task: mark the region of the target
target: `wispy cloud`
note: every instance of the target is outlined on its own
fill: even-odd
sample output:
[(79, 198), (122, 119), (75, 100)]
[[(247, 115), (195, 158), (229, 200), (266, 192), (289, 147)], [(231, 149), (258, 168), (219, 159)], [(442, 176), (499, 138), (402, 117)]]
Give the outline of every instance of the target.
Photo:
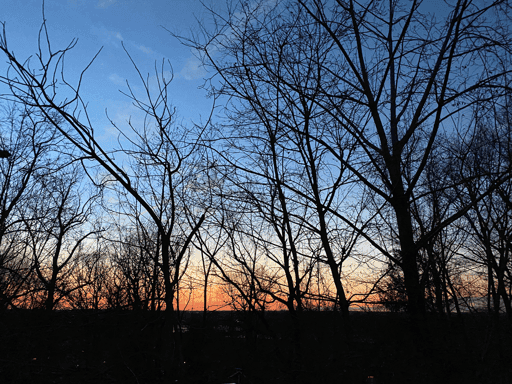
[(98, 0), (97, 7), (98, 8), (106, 8), (116, 3), (116, 0)]
[[(218, 36), (213, 43), (209, 45), (208, 53), (211, 55), (215, 55), (224, 41), (234, 37), (237, 28), (243, 28), (249, 17), (256, 17), (257, 15), (264, 14), (268, 12), (278, 5), (278, 0), (264, 0), (264, 1), (251, 4), (250, 2), (243, 6), (245, 7), (244, 12), (240, 11), (233, 13), (233, 23), (232, 27)], [(178, 74), (178, 76), (187, 80), (196, 80), (204, 77), (207, 73), (199, 58), (193, 54), (187, 58), (183, 67)]]
[(150, 48), (140, 45), (136, 47), (144, 53), (147, 54), (152, 54), (154, 53)]
[(187, 80), (193, 80), (201, 78), (206, 75), (206, 71), (202, 65), (201, 61), (195, 56), (190, 56), (186, 61), (184, 66), (179, 73), (180, 77), (181, 77)]
[(109, 118), (118, 126), (116, 127), (108, 123), (103, 128), (102, 134), (98, 135), (98, 139), (110, 146), (114, 147), (119, 145), (120, 133), (119, 129), (127, 136), (134, 139), (134, 132), (126, 126), (130, 120), (134, 127), (143, 127), (145, 115), (127, 99), (125, 100), (110, 100), (107, 105)]
[(124, 40), (120, 32), (116, 31), (107, 30), (104, 26), (91, 26), (91, 33), (99, 38), (104, 45), (113, 45), (117, 47), (121, 45), (118, 43)]
[(118, 75), (119, 74), (114, 73), (109, 76), (109, 80), (113, 82), (115, 84), (119, 86), (123, 86), (126, 85), (125, 79)]

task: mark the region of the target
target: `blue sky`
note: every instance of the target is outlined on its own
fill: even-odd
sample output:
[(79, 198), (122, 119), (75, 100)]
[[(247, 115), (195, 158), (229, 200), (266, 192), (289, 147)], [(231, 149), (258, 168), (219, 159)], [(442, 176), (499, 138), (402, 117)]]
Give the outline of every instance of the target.
[[(102, 51), (86, 74), (82, 96), (89, 104), (89, 109), (97, 129), (108, 129), (109, 124), (105, 118), (105, 107), (115, 121), (122, 123), (135, 112), (128, 99), (119, 93), (119, 89), (127, 90), (125, 83), (127, 78), (134, 87), (139, 85), (134, 68), (120, 45), (122, 41), (143, 74), (153, 74), (155, 61), (161, 64), (162, 58), (170, 59), (175, 77), (171, 87), (171, 100), (178, 109), (178, 114), (186, 124), (192, 120), (199, 121), (200, 116), (207, 117), (212, 103), (200, 87), (205, 73), (189, 48), (183, 46), (163, 28), (181, 34), (190, 36), (191, 29), (197, 29), (196, 18), (201, 19), (208, 16), (200, 0), (45, 0), (45, 15), (53, 49), (63, 48), (74, 38), (78, 38), (78, 44), (66, 59), (66, 76), (71, 83), (75, 83), (80, 72), (102, 46)], [(25, 59), (37, 51), (38, 32), (42, 19), (42, 0), (0, 0), (0, 21), (5, 22), (9, 49), (19, 57)], [(0, 62), (0, 72), (5, 73), (6, 65), (3, 58)]]
[[(89, 104), (89, 111), (97, 131), (105, 133), (110, 140), (116, 139), (105, 116), (105, 108), (113, 120), (122, 125), (130, 116), (135, 117), (136, 111), (128, 99), (119, 93), (120, 89), (126, 91), (126, 79), (136, 90), (139, 83), (134, 69), (122, 48), (121, 41), (127, 48), (143, 74), (154, 73), (155, 60), (160, 65), (162, 58), (170, 59), (176, 77), (171, 86), (171, 99), (184, 123), (189, 124), (208, 117), (212, 103), (200, 87), (206, 74), (189, 48), (180, 44), (166, 29), (187, 36), (198, 27), (197, 19), (208, 19), (208, 14), (200, 0), (45, 0), (45, 15), (53, 49), (64, 48), (74, 38), (78, 38), (78, 43), (66, 60), (66, 79), (75, 84), (80, 72), (102, 47), (102, 51), (87, 73), (83, 83), (82, 96)], [(42, 19), (42, 0), (0, 0), (0, 21), (5, 22), (9, 48), (20, 58), (24, 59), (36, 52), (38, 32)], [(443, 9), (441, 0), (428, 0), (423, 4), (434, 12)], [(0, 59), (0, 72), (5, 73), (5, 62)], [(205, 0), (216, 5), (225, 1)]]

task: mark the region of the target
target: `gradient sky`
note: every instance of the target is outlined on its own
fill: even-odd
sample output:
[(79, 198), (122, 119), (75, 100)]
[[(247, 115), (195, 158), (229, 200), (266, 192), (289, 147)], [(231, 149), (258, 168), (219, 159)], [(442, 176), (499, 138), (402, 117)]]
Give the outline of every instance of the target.
[[(198, 87), (202, 86), (205, 73), (189, 48), (183, 46), (163, 28), (189, 37), (191, 30), (197, 30), (197, 19), (201, 19), (207, 15), (201, 2), (197, 0), (45, 0), (45, 12), (52, 48), (62, 49), (74, 38), (78, 38), (78, 44), (66, 59), (66, 79), (75, 85), (79, 73), (102, 46), (102, 51), (85, 76), (82, 96), (89, 104), (89, 109), (96, 129), (108, 129), (109, 124), (105, 117), (105, 107), (114, 120), (121, 123), (136, 112), (126, 97), (120, 94), (119, 90), (127, 90), (125, 82), (128, 78), (131, 85), (138, 87), (137, 74), (121, 46), (122, 41), (144, 75), (154, 74), (155, 61), (160, 65), (163, 58), (170, 59), (175, 77), (171, 87), (171, 98), (185, 124), (208, 116), (212, 102), (206, 98), (206, 92)], [(5, 22), (9, 50), (14, 52), (19, 58), (25, 59), (37, 52), (38, 31), (42, 21), (42, 0), (0, 0), (0, 21)], [(6, 66), (4, 58), (0, 62), (0, 71), (5, 74)]]
[[(178, 108), (178, 114), (185, 124), (207, 119), (213, 102), (206, 98), (206, 92), (199, 88), (207, 75), (189, 48), (184, 46), (165, 29), (187, 36), (198, 29), (198, 20), (208, 19), (208, 14), (200, 0), (45, 0), (45, 12), (52, 48), (61, 49), (67, 46), (73, 38), (78, 38), (77, 45), (66, 58), (65, 79), (75, 85), (80, 73), (102, 46), (102, 51), (86, 75), (83, 83), (81, 95), (89, 104), (89, 112), (97, 131), (106, 133), (105, 138), (115, 141), (115, 134), (105, 116), (105, 108), (112, 119), (121, 125), (130, 117), (136, 119), (137, 112), (130, 102), (119, 90), (127, 91), (126, 80), (137, 90), (141, 90), (136, 72), (120, 45), (122, 41), (143, 74), (154, 74), (155, 60), (159, 65), (164, 57), (171, 61), (175, 77), (170, 89), (172, 104)], [(0, 0), (0, 21), (5, 22), (9, 50), (14, 52), (19, 58), (25, 59), (37, 52), (38, 31), (42, 21), (42, 0)], [(442, 0), (428, 0), (423, 5), (436, 14), (444, 8)], [(5, 74), (6, 64), (2, 57), (0, 61), (0, 72)], [(206, 0), (207, 4), (224, 5), (224, 1)]]

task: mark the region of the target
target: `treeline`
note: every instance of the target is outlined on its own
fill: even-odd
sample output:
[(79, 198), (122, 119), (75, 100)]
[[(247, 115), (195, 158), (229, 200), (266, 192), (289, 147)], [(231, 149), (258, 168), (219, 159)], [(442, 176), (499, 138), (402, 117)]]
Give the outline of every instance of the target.
[(143, 118), (112, 124), (118, 135), (116, 148), (102, 142), (87, 113), (87, 102), (80, 93), (86, 70), (73, 85), (65, 78), (64, 55), (72, 55), (75, 41), (58, 51), (51, 48), (46, 22), (40, 27), (40, 50), (29, 63), (13, 53), (4, 30), (0, 43), (8, 67), (0, 79), (10, 92), (4, 95), (1, 146), (12, 155), (1, 161), (0, 290), (2, 308), (39, 307), (165, 309), (176, 331), (180, 318), (174, 315), (187, 289), (201, 289), (207, 310), (211, 284), (219, 284), (233, 307), (261, 314), (276, 305), (294, 314), (313, 309), (340, 311), (342, 322), (349, 325), (351, 308), (382, 306), (392, 311), (407, 310), (415, 319), (431, 311), (445, 316), (479, 309), (495, 315), (504, 312), (512, 322), (511, 234), (512, 201), (511, 56), (510, 10), (508, 1), (452, 1), (434, 15), (426, 2), (329, 2), (300, 0), (275, 3), (263, 1), (233, 3), (224, 13), (211, 12), (212, 23), (204, 24), (193, 38), (174, 36), (195, 49), (212, 76), (206, 83), (215, 103), (210, 120), (201, 125), (182, 127), (170, 102), (172, 71), (165, 61), (150, 78), (138, 72), (142, 94), (129, 87), (125, 92)]
[[(9, 148), (10, 158), (2, 160), (1, 292), (0, 301), (2, 308), (89, 309), (126, 309), (161, 310), (165, 308), (165, 282), (161, 268), (161, 241), (152, 223), (147, 221), (140, 207), (120, 191), (89, 180), (75, 151), (63, 142), (49, 123), (34, 120), (30, 112), (15, 105), (4, 105), (3, 120), (4, 148)], [(306, 204), (293, 206), (301, 213), (290, 214), (290, 246), (282, 234), (284, 217), (269, 212), (278, 208), (264, 192), (241, 191), (222, 174), (217, 163), (211, 188), (205, 188), (202, 181), (185, 187), (211, 199), (208, 208), (214, 210), (187, 247), (182, 249), (185, 230), (171, 239), (174, 253), (186, 249), (180, 263), (182, 270), (176, 275), (174, 308), (256, 310), (282, 309), (295, 310), (339, 310), (340, 303), (332, 273), (321, 251), (321, 227), (311, 216)], [(414, 205), (414, 217), (418, 219), (418, 233), (425, 232), (449, 213), (470, 205), (466, 213), (436, 234), (418, 254), (418, 265), (426, 311), (447, 314), (473, 311), (510, 314), (512, 282), (510, 272), (510, 247), (511, 181), (507, 180), (492, 191), (494, 180), (510, 162), (510, 131), (507, 113), (503, 112), (471, 134), (472, 146), (463, 149), (465, 163), (448, 156), (449, 150), (437, 158), (435, 168), (428, 170), (424, 203)], [(405, 311), (408, 302), (399, 250), (391, 249), (393, 261), (382, 257), (363, 240), (361, 234), (332, 215), (325, 230), (332, 247), (337, 246), (336, 258), (340, 281), (347, 290), (346, 299), (352, 309)], [(386, 227), (375, 222), (373, 236), (384, 236)], [(450, 178), (458, 183), (449, 194), (443, 190)], [(354, 190), (344, 199), (369, 198)], [(461, 151), (460, 143), (451, 142), (452, 150)], [(476, 194), (489, 192), (477, 202)], [(220, 192), (220, 183), (228, 192)], [(361, 209), (360, 216), (369, 214)]]

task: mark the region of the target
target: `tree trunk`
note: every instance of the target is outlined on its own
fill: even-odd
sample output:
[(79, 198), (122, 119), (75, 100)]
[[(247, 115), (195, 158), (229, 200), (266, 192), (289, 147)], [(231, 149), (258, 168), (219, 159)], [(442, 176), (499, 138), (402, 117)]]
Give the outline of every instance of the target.
[(401, 258), (402, 268), (404, 275), (404, 280), (408, 301), (407, 311), (413, 316), (425, 314), (425, 301), (423, 291), (420, 282), (417, 262), (418, 254), (414, 240), (412, 224), (407, 200), (404, 197), (400, 199), (394, 199), (393, 205), (395, 212), (397, 221), (401, 251)]

